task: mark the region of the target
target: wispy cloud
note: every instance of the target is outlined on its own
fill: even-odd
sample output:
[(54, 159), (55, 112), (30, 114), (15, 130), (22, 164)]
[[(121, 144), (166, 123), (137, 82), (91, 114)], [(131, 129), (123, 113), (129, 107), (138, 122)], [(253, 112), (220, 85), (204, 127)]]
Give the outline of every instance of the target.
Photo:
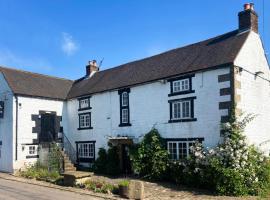
[(79, 46), (74, 40), (72, 36), (69, 34), (65, 32), (63, 32), (62, 35), (62, 50), (66, 55), (70, 56), (72, 55), (78, 50)]
[(52, 69), (51, 65), (49, 62), (42, 58), (35, 58), (23, 57), (20, 55), (16, 54), (10, 50), (8, 49), (0, 49), (0, 65), (5, 66), (19, 67), (23, 67), (27, 70), (34, 70), (34, 71), (38, 70), (47, 71), (51, 71)]

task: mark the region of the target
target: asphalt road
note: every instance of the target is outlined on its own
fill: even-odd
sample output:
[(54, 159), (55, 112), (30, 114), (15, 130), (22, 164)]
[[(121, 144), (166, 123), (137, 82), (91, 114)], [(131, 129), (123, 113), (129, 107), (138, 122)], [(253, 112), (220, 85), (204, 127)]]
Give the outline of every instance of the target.
[(101, 200), (102, 198), (93, 197), (86, 195), (82, 195), (67, 191), (64, 191), (56, 189), (50, 188), (24, 183), (12, 181), (8, 180), (0, 179), (0, 200)]

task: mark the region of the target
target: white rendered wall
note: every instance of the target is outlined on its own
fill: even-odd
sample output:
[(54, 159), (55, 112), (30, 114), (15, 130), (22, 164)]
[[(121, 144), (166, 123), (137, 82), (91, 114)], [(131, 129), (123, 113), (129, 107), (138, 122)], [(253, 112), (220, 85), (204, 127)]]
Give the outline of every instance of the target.
[[(120, 135), (123, 136), (132, 136), (141, 139), (144, 134), (150, 131), (152, 127), (156, 128), (164, 138), (180, 138), (203, 137), (205, 146), (214, 146), (220, 141), (220, 123), (221, 115), (226, 115), (229, 113), (225, 110), (219, 110), (219, 102), (226, 101), (230, 101), (230, 95), (226, 96), (219, 96), (220, 88), (229, 87), (231, 82), (218, 83), (218, 75), (229, 74), (229, 67), (209, 71), (196, 73), (192, 80), (193, 89), (196, 93), (168, 97), (170, 90), (170, 83), (163, 83), (159, 81), (130, 88), (129, 98), (130, 112), (130, 123), (133, 125), (129, 127), (119, 127), (120, 119), (120, 111), (118, 91), (106, 92), (92, 95), (90, 102), (92, 109), (88, 111), (78, 111), (79, 105), (77, 99), (69, 100), (64, 107), (63, 124), (65, 133), (75, 146), (75, 141), (96, 141), (96, 157), (98, 148), (103, 147), (107, 147), (108, 137)], [(198, 120), (193, 122), (168, 123), (170, 113), (168, 100), (189, 97), (197, 96), (194, 102), (194, 116)], [(91, 111), (92, 121), (91, 119), (93, 129), (85, 130), (76, 130), (79, 126), (78, 113), (88, 112)]]
[(13, 95), (10, 88), (7, 83), (2, 73), (0, 73), (0, 100), (5, 102), (4, 103), (4, 118), (0, 119), (0, 141), (2, 141), (1, 153), (0, 162), (0, 171), (7, 172), (12, 172), (13, 166), (13, 148), (12, 150), (13, 139)]
[[(241, 73), (237, 75), (237, 80), (241, 81), (241, 88), (236, 92), (241, 95), (241, 100), (238, 106), (246, 114), (253, 114), (257, 117), (246, 127), (245, 134), (247, 135), (249, 142), (260, 146), (261, 149), (267, 154), (269, 154), (270, 146), (270, 83), (266, 81), (259, 77), (255, 77), (255, 72), (262, 72), (264, 73), (259, 75), (269, 80), (270, 76), (269, 72), (269, 68), (261, 40), (258, 34), (251, 32), (235, 61), (235, 65), (243, 68), (244, 69)], [(246, 70), (252, 73), (249, 73), (244, 70)]]
[[(27, 144), (31, 144), (33, 141), (33, 139), (37, 139), (37, 133), (32, 133), (32, 128), (35, 127), (35, 122), (31, 119), (32, 114), (38, 115), (40, 110), (41, 111), (47, 111), (51, 112), (52, 111), (56, 112), (57, 116), (62, 116), (63, 106), (63, 102), (61, 101), (43, 99), (39, 98), (23, 97), (19, 96), (18, 98), (18, 102), (21, 106), (18, 107), (18, 159), (14, 164), (14, 170), (19, 169), (25, 165), (27, 165), (33, 163), (38, 159), (34, 158), (26, 158), (26, 156), (30, 154), (28, 154), (28, 145), (24, 145)], [(14, 110), (15, 108), (16, 104), (14, 102)], [(14, 117), (15, 119), (15, 114)]]

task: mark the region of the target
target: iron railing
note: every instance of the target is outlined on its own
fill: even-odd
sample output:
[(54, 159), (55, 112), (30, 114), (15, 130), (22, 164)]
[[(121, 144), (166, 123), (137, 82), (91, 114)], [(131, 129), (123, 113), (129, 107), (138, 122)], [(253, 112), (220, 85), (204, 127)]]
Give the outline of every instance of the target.
[(66, 154), (70, 157), (69, 158), (73, 164), (76, 164), (77, 160), (77, 152), (74, 148), (72, 144), (68, 138), (63, 132), (62, 134), (63, 150), (65, 154)]

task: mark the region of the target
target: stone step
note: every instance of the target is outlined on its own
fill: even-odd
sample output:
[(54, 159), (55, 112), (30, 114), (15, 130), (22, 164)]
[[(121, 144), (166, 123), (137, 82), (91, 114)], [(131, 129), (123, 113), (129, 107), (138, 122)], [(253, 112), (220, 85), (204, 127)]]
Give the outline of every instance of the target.
[(76, 168), (75, 167), (72, 163), (65, 163), (64, 162), (65, 168), (70, 167)]
[(64, 167), (65, 165), (64, 169), (65, 173), (67, 170), (68, 172), (72, 171), (76, 171), (77, 170), (73, 163), (72, 162), (67, 154), (63, 151), (61, 151), (62, 157), (63, 155), (64, 163)]
[(69, 186), (74, 186), (77, 180), (78, 181), (79, 181), (83, 179), (91, 177), (94, 174), (89, 172), (73, 171), (67, 171), (62, 174), (64, 177), (64, 185)]
[(65, 159), (63, 160), (70, 160), (71, 162), (71, 159), (67, 156), (62, 157)]
[(64, 159), (64, 162), (71, 163), (72, 163), (71, 160), (67, 159)]
[(76, 171), (76, 168), (74, 167), (65, 167), (65, 172), (70, 171)]

